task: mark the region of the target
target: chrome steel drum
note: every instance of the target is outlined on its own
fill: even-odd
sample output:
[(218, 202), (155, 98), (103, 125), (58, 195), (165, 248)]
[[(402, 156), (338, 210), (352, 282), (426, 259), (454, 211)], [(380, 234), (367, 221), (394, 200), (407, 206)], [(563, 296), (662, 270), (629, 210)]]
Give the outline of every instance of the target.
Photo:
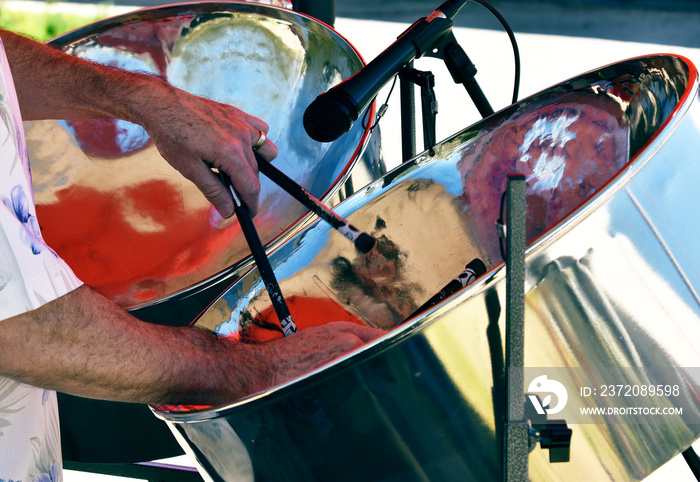
[[(528, 225), (525, 314), (525, 366), (581, 370), (601, 383), (663, 383), (656, 377), (644, 378), (641, 368), (629, 368), (634, 374), (610, 376), (611, 367), (700, 367), (699, 249), (700, 227), (688, 218), (696, 206), (700, 117), (697, 69), (683, 57), (651, 56), (616, 63), (567, 81), (503, 110), (437, 145), (434, 158), (425, 152), (336, 206), (339, 213), (380, 239), (378, 250), (361, 257), (343, 237), (317, 222), (272, 253), (271, 260), (293, 314), (301, 326), (342, 318), (385, 328), (386, 335), (336, 361), (286, 384), (219, 407), (159, 407), (156, 411), (211, 480), (303, 481), (389, 481), (498, 480), (502, 471), (498, 438), (501, 416), (495, 415), (494, 398), (501, 404), (502, 342), (505, 320), (505, 271), (499, 250), (500, 204), (508, 173), (522, 173), (527, 177)], [(657, 425), (638, 415), (619, 423), (570, 421), (573, 432), (570, 463), (550, 464), (545, 450), (537, 449), (529, 456), (529, 477), (534, 480), (639, 480), (689, 446), (699, 435), (698, 418), (689, 410)], [(246, 274), (206, 311), (195, 325), (243, 339), (280, 336), (256, 270)], [(478, 256), (491, 269), (474, 283), (422, 314), (409, 315)], [(683, 386), (699, 392), (700, 380), (686, 377)], [(569, 386), (569, 405), (579, 394)], [(670, 402), (661, 394), (654, 403)]]
[[(235, 219), (222, 220), (198, 190), (164, 161), (143, 129), (122, 120), (99, 120), (28, 122), (27, 139), (35, 186), (37, 209), (45, 238), (82, 280), (124, 307), (144, 314), (164, 301), (178, 302), (171, 319), (153, 321), (189, 323), (249, 265), (249, 250)], [(281, 149), (275, 165), (314, 194), (331, 204), (386, 172), (378, 158), (376, 144), (363, 155), (370, 133), (359, 121), (347, 137), (335, 142), (322, 144), (311, 140), (302, 129), (302, 112), (315, 97), (362, 67), (363, 63), (355, 49), (332, 29), (309, 17), (282, 8), (242, 2), (206, 2), (149, 8), (100, 21), (52, 40), (49, 44), (73, 55), (130, 70), (149, 72), (189, 92), (233, 105), (265, 120), (270, 126), (269, 136)], [(274, 247), (309, 219), (304, 208), (264, 177), (256, 224), (263, 242)], [(213, 292), (202, 301), (189, 298), (205, 289)]]

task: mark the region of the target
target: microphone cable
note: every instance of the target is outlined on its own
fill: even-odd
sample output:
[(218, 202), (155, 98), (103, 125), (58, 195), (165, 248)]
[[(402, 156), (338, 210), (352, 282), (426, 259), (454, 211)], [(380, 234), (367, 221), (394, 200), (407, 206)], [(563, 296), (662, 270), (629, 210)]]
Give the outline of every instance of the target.
[(467, 0), (478, 4), (485, 8), (496, 17), (503, 27), (509, 38), (512, 46), (514, 57), (514, 68), (515, 72), (514, 77), (514, 86), (512, 100), (513, 104), (517, 102), (519, 94), (521, 67), (519, 50), (515, 36), (513, 31), (504, 17), (499, 11), (485, 0)]

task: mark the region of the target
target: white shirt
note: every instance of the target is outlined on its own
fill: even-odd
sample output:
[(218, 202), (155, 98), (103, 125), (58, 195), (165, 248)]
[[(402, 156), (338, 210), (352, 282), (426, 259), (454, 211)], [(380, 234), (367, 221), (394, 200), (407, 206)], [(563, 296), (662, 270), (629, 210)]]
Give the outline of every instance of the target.
[[(71, 291), (82, 284), (65, 263), (42, 240), (36, 216), (26, 145), (16, 93), (4, 48), (0, 42), (0, 321), (34, 309)], [(36, 481), (57, 482), (62, 480), (62, 464), (58, 415), (55, 392), (32, 387), (0, 376), (0, 482), (29, 482)], [(25, 350), (31, 351), (32, 347), (28, 345)]]

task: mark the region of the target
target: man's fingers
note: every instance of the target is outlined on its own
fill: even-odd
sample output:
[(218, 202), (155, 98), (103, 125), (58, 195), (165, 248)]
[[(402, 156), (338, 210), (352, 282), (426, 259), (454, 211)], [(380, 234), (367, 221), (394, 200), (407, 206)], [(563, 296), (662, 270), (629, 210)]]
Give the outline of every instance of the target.
[[(229, 189), (223, 182), (220, 177), (209, 168), (206, 164), (202, 162), (191, 171), (187, 177), (195, 184), (204, 195), (208, 201), (212, 204), (222, 217), (227, 218), (231, 217), (234, 213), (234, 202)], [(260, 184), (256, 174), (249, 168), (241, 168), (247, 171), (245, 175), (239, 171), (237, 177), (232, 177), (232, 181), (241, 199), (248, 207), (252, 216), (257, 212)]]
[(342, 356), (385, 334), (382, 330), (344, 321), (337, 321), (304, 329), (293, 335), (269, 342), (252, 345), (255, 350), (260, 350), (270, 365), (265, 375), (269, 382), (270, 386), (286, 382), (311, 371)]
[(278, 148), (271, 139), (266, 136), (266, 139), (262, 146), (255, 150), (255, 155), (259, 156), (270, 162), (278, 156), (279, 152)]
[(320, 349), (325, 348), (329, 355), (333, 354), (337, 356), (339, 352), (349, 351), (358, 347), (385, 334), (385, 331), (367, 326), (345, 321), (334, 321), (319, 326), (306, 329), (287, 339), (291, 340), (301, 334), (314, 338), (326, 340), (322, 346), (315, 346)]
[(367, 326), (349, 322), (337, 321), (339, 322), (332, 322), (327, 324), (328, 328), (337, 326), (338, 330), (351, 333), (361, 340), (364, 343), (368, 342), (385, 334), (385, 331)]
[[(269, 161), (273, 160), (278, 154), (279, 150), (272, 140), (266, 137), (263, 131), (259, 130), (256, 135), (259, 136), (252, 143), (250, 149), (244, 149), (244, 155), (250, 169), (247, 176), (241, 174), (235, 175), (227, 171), (233, 182), (234, 186), (253, 217), (257, 214), (258, 208), (260, 188), (260, 184), (258, 176), (258, 165), (255, 156), (257, 155)], [(254, 152), (253, 147), (259, 139), (261, 132), (265, 137), (261, 145)], [(246, 183), (246, 177), (250, 180), (253, 184)]]
[[(260, 184), (258, 176), (257, 162), (255, 160), (251, 151), (244, 154), (247, 163), (242, 163), (234, 173), (229, 170), (225, 169), (230, 178), (234, 188), (239, 197), (240, 201), (247, 207), (251, 217), (255, 216), (258, 210), (260, 190)], [(227, 188), (227, 194), (231, 193)]]

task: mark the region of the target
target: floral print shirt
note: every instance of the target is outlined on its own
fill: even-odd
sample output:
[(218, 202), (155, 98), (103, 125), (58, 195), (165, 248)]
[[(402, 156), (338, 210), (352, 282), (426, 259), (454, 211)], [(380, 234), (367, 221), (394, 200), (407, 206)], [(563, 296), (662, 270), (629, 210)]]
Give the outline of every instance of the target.
[[(0, 321), (34, 309), (71, 291), (81, 284), (67, 265), (42, 240), (36, 215), (26, 146), (19, 107), (7, 58), (0, 41)], [(62, 463), (56, 392), (29, 386), (0, 376), (0, 482), (56, 482), (62, 480)]]

